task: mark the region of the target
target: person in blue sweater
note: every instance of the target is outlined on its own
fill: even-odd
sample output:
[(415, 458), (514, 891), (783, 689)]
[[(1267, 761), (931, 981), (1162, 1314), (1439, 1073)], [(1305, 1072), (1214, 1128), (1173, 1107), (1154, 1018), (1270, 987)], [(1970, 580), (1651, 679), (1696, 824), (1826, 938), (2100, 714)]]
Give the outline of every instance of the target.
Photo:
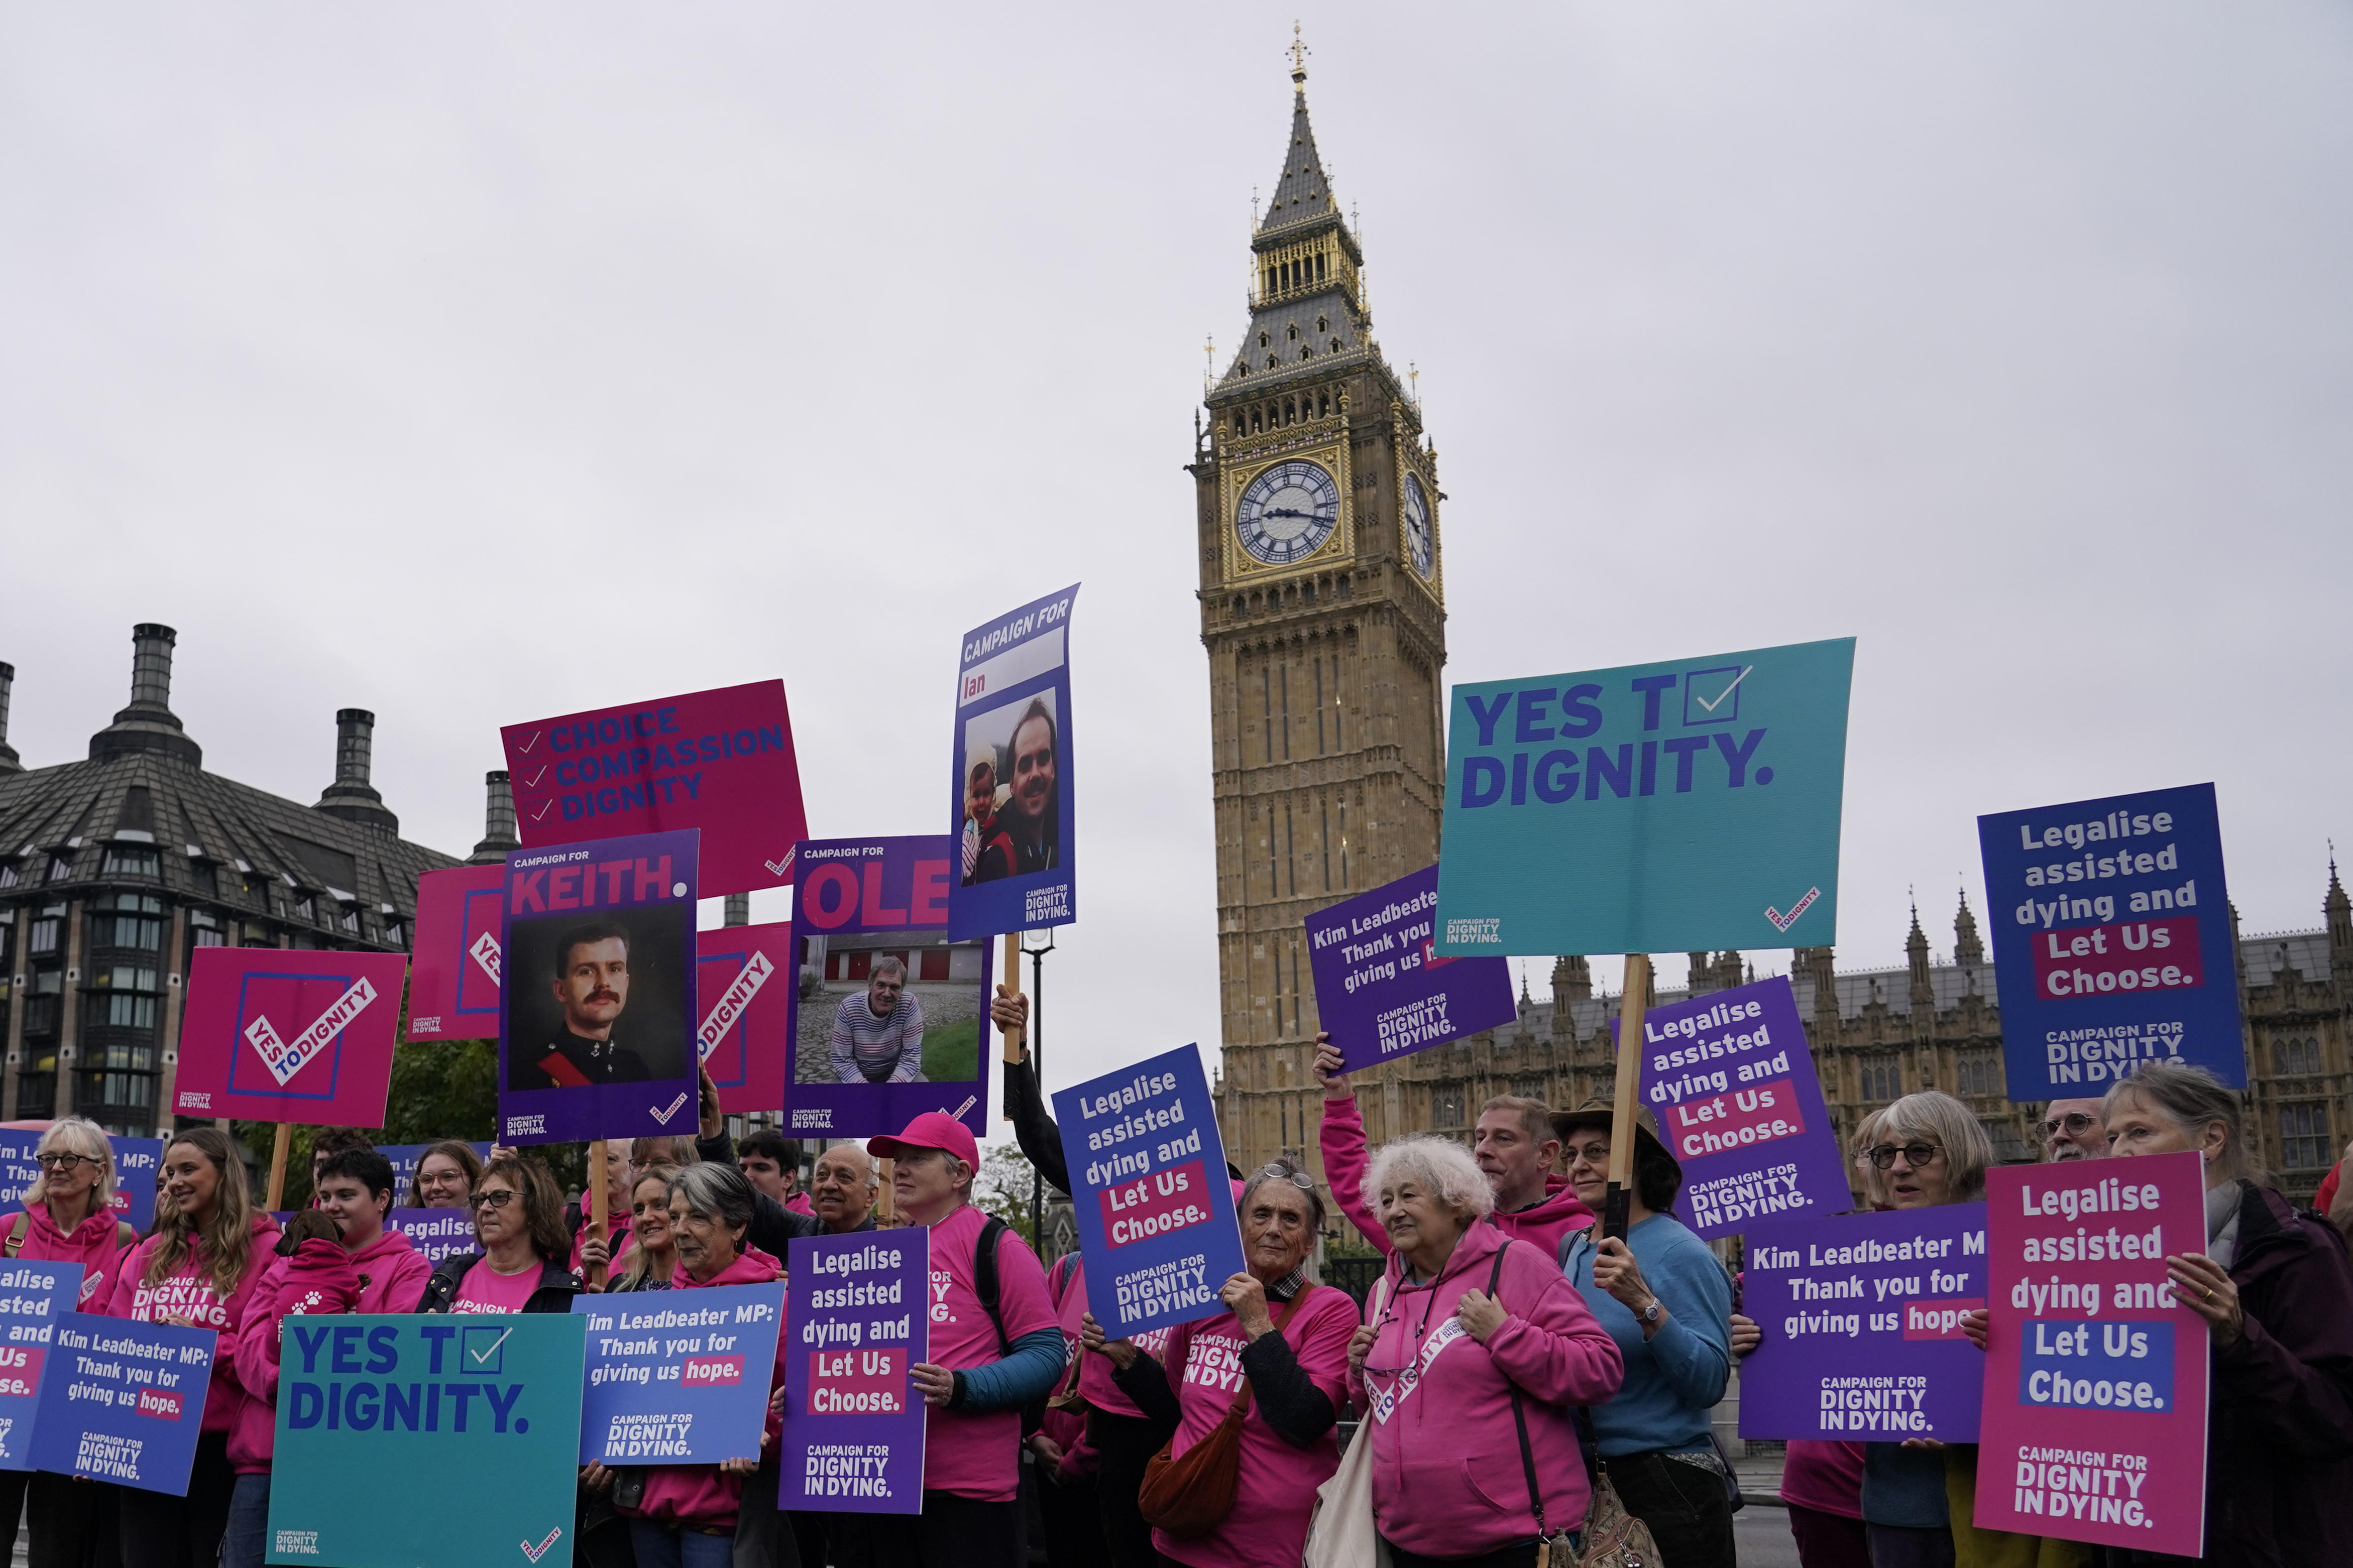
[[(1730, 1278), (1707, 1246), (1670, 1213), (1683, 1181), (1681, 1167), (1660, 1141), (1650, 1111), (1638, 1110), (1628, 1237), (1599, 1239), (1598, 1225), (1567, 1237), (1561, 1258), (1564, 1271), (1621, 1351), (1626, 1375), (1618, 1395), (1588, 1412), (1600, 1462), (1628, 1511), (1649, 1526), (1663, 1561), (1676, 1568), (1736, 1568), (1726, 1468), (1711, 1436), (1711, 1411), (1725, 1392), (1730, 1368)], [(1615, 1116), (1610, 1101), (1599, 1100), (1552, 1118), (1577, 1196), (1597, 1214), (1603, 1212)]]

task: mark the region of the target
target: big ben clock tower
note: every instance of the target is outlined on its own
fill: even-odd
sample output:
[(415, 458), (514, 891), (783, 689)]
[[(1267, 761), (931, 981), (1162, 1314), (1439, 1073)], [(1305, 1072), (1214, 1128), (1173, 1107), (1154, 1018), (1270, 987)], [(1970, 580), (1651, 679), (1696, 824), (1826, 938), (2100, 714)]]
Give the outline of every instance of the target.
[(1248, 1170), (1280, 1153), (1313, 1157), (1320, 1103), (1310, 1069), (1317, 1018), (1302, 924), (1306, 913), (1427, 866), (1437, 858), (1444, 774), (1440, 675), (1445, 656), (1442, 556), (1435, 447), (1424, 438), (1418, 407), (1372, 337), (1360, 245), (1342, 217), (1317, 155), (1305, 98), (1303, 59), (1293, 47), (1294, 100), (1280, 181), (1253, 236), (1250, 325), (1240, 351), (1206, 400), (1209, 426), (1189, 468), (1197, 481), (1202, 637), (1208, 651), (1213, 732), (1223, 1059), (1220, 1117), (1229, 1156)]

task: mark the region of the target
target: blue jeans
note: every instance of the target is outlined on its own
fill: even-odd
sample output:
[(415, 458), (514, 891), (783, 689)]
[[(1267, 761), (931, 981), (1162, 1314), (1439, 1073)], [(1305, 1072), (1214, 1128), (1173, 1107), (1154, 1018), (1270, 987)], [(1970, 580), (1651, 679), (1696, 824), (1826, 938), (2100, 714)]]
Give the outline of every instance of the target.
[(269, 1510), (271, 1476), (266, 1473), (237, 1475), (230, 1502), (227, 1524), (221, 1550), (221, 1568), (262, 1568), (267, 1555)]
[(675, 1528), (655, 1521), (633, 1519), (629, 1521), (630, 1536), (638, 1568), (732, 1568), (733, 1543), (733, 1533), (710, 1534), (690, 1527)]

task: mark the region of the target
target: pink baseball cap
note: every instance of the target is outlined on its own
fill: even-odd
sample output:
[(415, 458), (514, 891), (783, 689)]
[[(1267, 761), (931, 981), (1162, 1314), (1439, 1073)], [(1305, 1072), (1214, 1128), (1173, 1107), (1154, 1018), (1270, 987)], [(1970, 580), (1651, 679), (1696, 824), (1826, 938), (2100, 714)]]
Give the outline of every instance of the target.
[(942, 1110), (919, 1114), (897, 1136), (878, 1136), (868, 1140), (868, 1152), (878, 1158), (897, 1158), (909, 1150), (928, 1149), (944, 1151), (977, 1171), (980, 1161), (976, 1142), (971, 1131), (955, 1118)]

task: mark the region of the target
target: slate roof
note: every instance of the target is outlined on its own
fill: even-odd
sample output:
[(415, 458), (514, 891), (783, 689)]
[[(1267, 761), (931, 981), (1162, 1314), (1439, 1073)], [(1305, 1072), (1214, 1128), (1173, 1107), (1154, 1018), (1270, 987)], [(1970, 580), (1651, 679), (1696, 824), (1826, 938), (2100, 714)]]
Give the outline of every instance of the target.
[(1278, 179), (1273, 197), (1260, 222), (1259, 234), (1261, 242), (1282, 243), (1292, 237), (1290, 231), (1321, 219), (1336, 218), (1336, 207), (1316, 149), (1303, 88), (1295, 94), (1293, 118), (1282, 171)]

